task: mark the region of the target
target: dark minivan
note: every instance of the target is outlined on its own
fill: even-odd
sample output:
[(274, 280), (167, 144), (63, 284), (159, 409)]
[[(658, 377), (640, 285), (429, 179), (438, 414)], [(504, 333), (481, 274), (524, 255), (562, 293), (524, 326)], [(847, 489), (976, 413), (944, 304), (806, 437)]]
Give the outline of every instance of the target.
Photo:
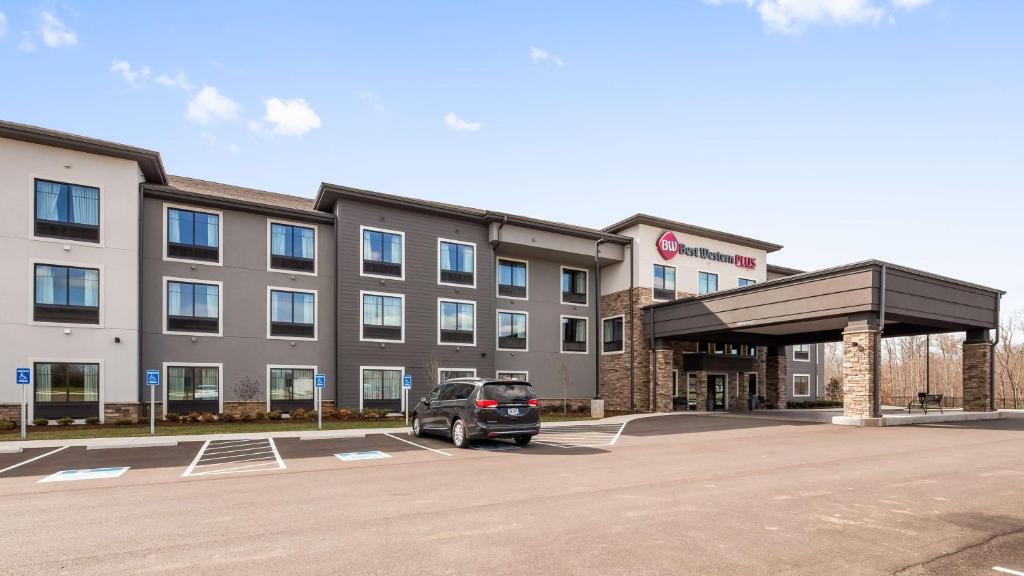
[(525, 446), (541, 429), (539, 402), (530, 384), (524, 381), (475, 378), (454, 378), (436, 386), (427, 397), (422, 397), (412, 412), (412, 431), (415, 436), (420, 437), (426, 434), (438, 434), (450, 437), (455, 445), (461, 448), (468, 448), (473, 440), (496, 438), (513, 438), (517, 445)]

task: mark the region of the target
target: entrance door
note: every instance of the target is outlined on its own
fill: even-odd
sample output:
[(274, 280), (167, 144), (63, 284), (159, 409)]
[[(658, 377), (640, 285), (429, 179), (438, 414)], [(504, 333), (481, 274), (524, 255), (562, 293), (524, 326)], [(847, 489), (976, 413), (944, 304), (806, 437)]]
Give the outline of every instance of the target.
[(726, 377), (723, 375), (708, 375), (707, 379), (708, 385), (708, 396), (709, 410), (724, 410), (726, 407)]
[(759, 408), (758, 398), (757, 373), (748, 373), (748, 400), (750, 401), (750, 409)]

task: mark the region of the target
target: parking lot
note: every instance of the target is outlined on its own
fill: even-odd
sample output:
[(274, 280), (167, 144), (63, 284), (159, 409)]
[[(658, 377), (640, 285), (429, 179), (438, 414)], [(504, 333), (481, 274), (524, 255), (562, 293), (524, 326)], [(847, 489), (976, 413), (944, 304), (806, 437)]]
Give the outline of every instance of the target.
[(1024, 421), (1020, 414), (1002, 420), (866, 430), (775, 418), (686, 414), (649, 417), (622, 424), (583, 423), (547, 429), (525, 449), (508, 442), (477, 443), (472, 450), (459, 450), (443, 439), (371, 433), (362, 438), (303, 440), (292, 438), (195, 441), (161, 447), (91, 450), (81, 446), (37, 448), (0, 456), (1, 574), (76, 574), (208, 572), (397, 573), (449, 574), (453, 572), (611, 574), (998, 574), (993, 567), (1024, 572)]

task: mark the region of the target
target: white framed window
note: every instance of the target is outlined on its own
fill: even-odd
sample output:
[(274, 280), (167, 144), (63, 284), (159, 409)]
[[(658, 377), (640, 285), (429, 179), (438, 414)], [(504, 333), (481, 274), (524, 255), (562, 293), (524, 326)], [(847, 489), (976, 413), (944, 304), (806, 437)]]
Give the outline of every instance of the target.
[(365, 291), (360, 291), (360, 341), (404, 343), (405, 313), (404, 301), (406, 295), (397, 293)]
[(560, 315), (560, 349), (561, 353), (575, 354), (588, 354), (588, 317)]
[(497, 262), (496, 293), (497, 297), (521, 300), (528, 300), (529, 285), (528, 287), (529, 261), (506, 257), (498, 257)]
[(676, 267), (659, 264), (653, 264), (653, 300), (674, 300), (676, 297)]
[(703, 295), (713, 293), (718, 291), (718, 274), (704, 271), (698, 271), (698, 295)]
[(444, 298), (438, 298), (438, 345), (471, 346), (476, 346), (476, 302), (468, 300), (459, 300)]
[(624, 315), (615, 315), (617, 316), (606, 317), (602, 319), (602, 343), (601, 354), (619, 354), (624, 352)]
[(306, 409), (315, 408), (313, 404), (315, 387), (314, 382), (318, 367), (314, 365), (289, 365), (267, 364), (266, 391), (266, 407), (267, 411), (279, 410), (283, 412), (288, 412), (295, 408), (302, 407)]
[(268, 218), (267, 223), (267, 271), (313, 276), (317, 276), (318, 264), (318, 248), (319, 230), (318, 225)]
[(404, 232), (366, 226), (360, 226), (360, 255), (359, 276), (398, 280), (405, 280), (405, 236)]
[(267, 338), (272, 339), (317, 341), (318, 337), (318, 291), (302, 289), (268, 286), (267, 291), (268, 306), (267, 327)]
[(56, 419), (66, 416), (80, 417), (97, 416), (104, 422), (105, 391), (105, 379), (104, 360), (95, 358), (44, 357), (28, 357), (26, 365), (31, 367), (29, 398), (27, 406), (27, 419), (31, 420), (37, 417)]
[(170, 412), (183, 413), (195, 411), (214, 411), (193, 409), (191, 404), (216, 401), (218, 414), (223, 412), (223, 363), (169, 362), (162, 362), (162, 411), (164, 418)]
[(405, 370), (403, 366), (359, 366), (360, 380), (359, 409), (394, 409), (401, 410), (405, 408), (402, 391), (402, 380)]
[(528, 351), (529, 329), (528, 311), (498, 309), (496, 313), (497, 320), (496, 341), (496, 349), (501, 351), (524, 352)]
[(33, 239), (37, 240), (98, 247), (104, 247), (103, 219), (103, 210), (105, 206), (105, 194), (103, 186), (62, 181), (63, 179), (32, 175), (33, 198), (30, 226)]
[(163, 203), (163, 260), (223, 267), (223, 212), (207, 208), (187, 205)]
[(28, 318), (30, 324), (87, 328), (104, 328), (104, 269), (103, 265), (30, 259), (28, 276), (30, 284), (29, 292), (32, 296), (28, 303)]
[(588, 306), (588, 271), (585, 269), (560, 266), (560, 303), (569, 305)]
[(163, 334), (222, 337), (223, 332), (223, 282), (217, 281), (188, 279), (164, 276), (163, 281)]
[(476, 368), (438, 368), (438, 383), (442, 384), (451, 379), (458, 378), (476, 377), (477, 373)]
[(476, 288), (476, 244), (471, 242), (438, 238), (438, 285)]
[(496, 373), (496, 379), (501, 380), (519, 380), (527, 382), (529, 381), (529, 371), (505, 370), (498, 370)]
[(793, 374), (793, 397), (808, 397), (811, 393), (811, 377), (807, 374)]
[(802, 344), (798, 345), (793, 345), (793, 360), (803, 362), (809, 362), (811, 354), (810, 351), (811, 345), (807, 344)]

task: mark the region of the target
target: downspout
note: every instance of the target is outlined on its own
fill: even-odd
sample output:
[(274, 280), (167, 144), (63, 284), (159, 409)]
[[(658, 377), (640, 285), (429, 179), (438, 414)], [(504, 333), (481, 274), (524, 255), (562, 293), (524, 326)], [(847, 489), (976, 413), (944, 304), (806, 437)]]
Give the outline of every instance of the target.
[(145, 370), (143, 363), (143, 352), (142, 348), (143, 332), (143, 228), (144, 195), (143, 190), (144, 183), (139, 183), (138, 201), (137, 260), (138, 275), (137, 282), (137, 306), (138, 310), (137, 327), (137, 352), (138, 372), (137, 376), (138, 384), (138, 402), (141, 408), (148, 406), (144, 401), (143, 386)]
[(995, 364), (996, 347), (1000, 341), (1001, 337), (1001, 322), (1000, 318), (1001, 310), (1001, 300), (1002, 294), (998, 294), (996, 304), (996, 323), (995, 336), (990, 353), (990, 360), (989, 407), (991, 411), (997, 411), (995, 393), (996, 389), (995, 380), (996, 373), (995, 368)]
[[(498, 225), (496, 233), (496, 240), (492, 247), (492, 276), (496, 286), (499, 282), (498, 277), (499, 271), (497, 262), (498, 258), (497, 251), (502, 242), (501, 237), (502, 230), (509, 218), (506, 214)], [(491, 359), (491, 364), (494, 369), (494, 376), (497, 377), (496, 362), (498, 356), (496, 352)], [(497, 288), (495, 288), (495, 294), (497, 300)], [(499, 327), (495, 326), (496, 332)]]
[(655, 347), (655, 320), (656, 308), (652, 306), (650, 309), (651, 315), (650, 353), (651, 384), (648, 401), (648, 412), (654, 412), (654, 400), (656, 397), (658, 380), (657, 377), (657, 361)]
[(342, 266), (340, 266), (339, 236), (339, 221), (336, 202), (332, 208), (332, 213), (334, 218), (333, 237), (335, 255), (333, 281), (334, 307), (333, 324), (334, 352), (333, 356), (334, 372), (334, 380), (335, 410), (341, 409), (340, 382), (341, 376), (339, 371), (340, 365), (340, 346), (342, 339), (339, 333), (339, 316), (341, 312), (339, 308), (340, 276)]
[(887, 273), (887, 268), (884, 264), (881, 269), (880, 296), (879, 325), (874, 363), (874, 375), (872, 384), (873, 392), (873, 417), (881, 417), (880, 376), (882, 345), (882, 340), (884, 332), (886, 309)]
[(595, 242), (594, 262), (595, 266), (595, 301), (596, 305), (595, 340), (595, 392), (594, 399), (601, 399), (601, 359), (603, 347), (602, 330), (603, 332), (603, 321), (601, 311), (601, 270), (599, 258), (600, 245), (606, 240), (602, 237)]
[(629, 247), (630, 249), (630, 288), (629, 297), (630, 351), (630, 411), (636, 413), (635, 392), (635, 326), (634, 289), (635, 280), (634, 271), (634, 245), (635, 239), (631, 238)]

